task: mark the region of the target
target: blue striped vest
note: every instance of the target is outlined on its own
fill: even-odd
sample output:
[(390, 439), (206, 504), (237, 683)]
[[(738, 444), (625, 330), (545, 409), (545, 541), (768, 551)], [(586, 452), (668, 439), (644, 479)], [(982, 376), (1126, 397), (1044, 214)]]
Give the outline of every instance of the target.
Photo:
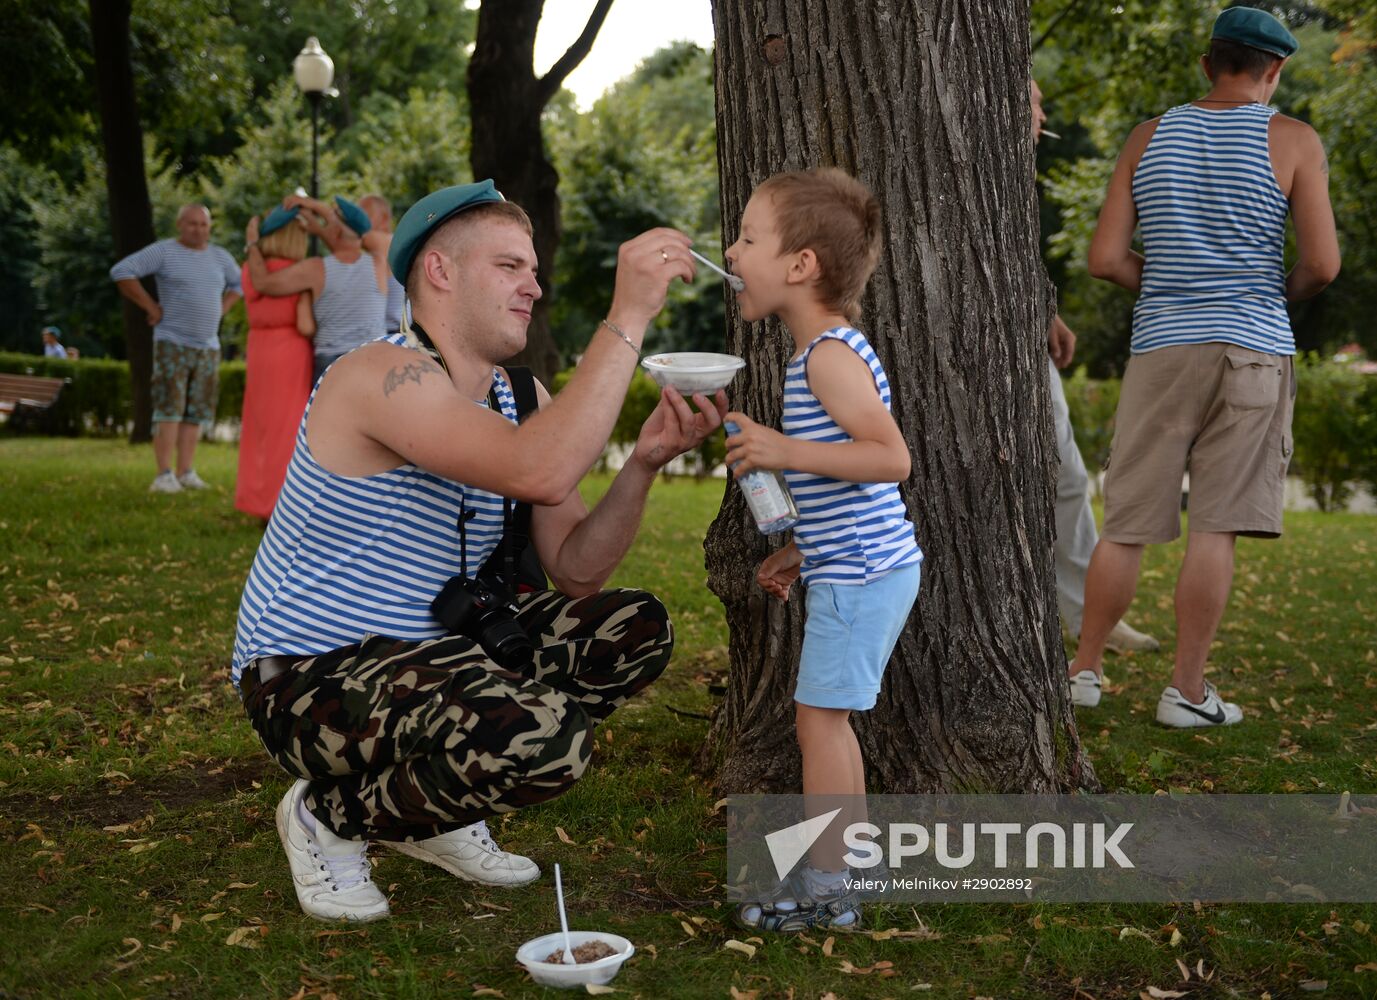
[(318, 331), (314, 339), (314, 354), (328, 356), (340, 355), (384, 335), (387, 297), (378, 287), (373, 257), (364, 251), (353, 264), (344, 264), (332, 255), (324, 257), (325, 278), (322, 295), (313, 305)]
[(1133, 319), (1131, 350), (1137, 354), (1175, 345), (1223, 342), (1270, 354), (1293, 354), (1295, 349), (1285, 302), (1283, 248), (1288, 202), (1276, 183), (1269, 154), (1268, 124), (1276, 109), (1254, 104), (1222, 111), (1207, 111), (1188, 104), (1171, 109), (1162, 117), (1134, 173), (1132, 188), (1146, 260)]
[[(806, 583), (863, 584), (878, 579), (894, 569), (920, 563), (923, 557), (897, 486), (891, 483), (853, 483), (807, 473), (783, 470), (801, 517), (794, 529), (794, 539), (804, 557), (800, 575)], [(868, 364), (885, 407), (890, 408), (891, 397), (886, 373), (863, 333), (848, 327), (837, 327), (818, 336), (787, 365), (784, 382), (782, 428), (786, 435), (812, 441), (845, 442), (852, 440), (819, 403), (807, 384), (807, 363), (813, 349), (825, 339), (835, 339), (848, 345)]]
[[(356, 643), (369, 633), (420, 641), (445, 634), (430, 612), (430, 602), (448, 580), (461, 571), (457, 524), (461, 509), (476, 513), (466, 524), (467, 572), (474, 576), (502, 538), (503, 498), (407, 465), (366, 477), (345, 477), (328, 472), (316, 463), (306, 439), (307, 404), (281, 495), (246, 582), (240, 609), (230, 677), (236, 687), (245, 664), (259, 656), (316, 654)], [(493, 384), (501, 413), (515, 423), (516, 407), (510, 388), (495, 370)], [(388, 337), (390, 343), (405, 344), (404, 335)]]

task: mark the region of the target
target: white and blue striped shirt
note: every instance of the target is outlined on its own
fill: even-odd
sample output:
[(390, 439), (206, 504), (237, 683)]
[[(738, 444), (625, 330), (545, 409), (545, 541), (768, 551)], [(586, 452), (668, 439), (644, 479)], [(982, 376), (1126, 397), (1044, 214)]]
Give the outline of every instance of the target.
[(1268, 130), (1274, 108), (1253, 104), (1221, 111), (1209, 111), (1186, 104), (1164, 113), (1134, 173), (1132, 191), (1143, 241), (1145, 261), (1139, 297), (1134, 310), (1131, 352), (1142, 353), (1169, 346), (1222, 341), (1269, 354), (1294, 354), (1295, 348), (1286, 307), (1283, 247), (1288, 204), (1275, 179), (1269, 153)]
[[(465, 524), (467, 573), (473, 577), (503, 537), (503, 498), (407, 465), (366, 477), (345, 477), (326, 471), (314, 460), (306, 435), (307, 405), (282, 491), (244, 587), (230, 675), (236, 688), (245, 665), (261, 656), (318, 654), (359, 642), (369, 633), (415, 641), (443, 636), (444, 630), (431, 615), (430, 603), (447, 581), (461, 571), (457, 523), (461, 510), (475, 513)], [(509, 386), (495, 370), (492, 382), (502, 415), (516, 423), (516, 405)], [(387, 337), (390, 343), (404, 344), (404, 336)]]
[(200, 349), (218, 349), (223, 295), (227, 292), (242, 293), (240, 268), (226, 250), (213, 244), (195, 251), (172, 238), (156, 242), (122, 259), (108, 272), (113, 281), (154, 276), (163, 317), (154, 330), (154, 339)]
[(385, 315), (387, 296), (378, 286), (374, 258), (365, 250), (354, 263), (345, 264), (332, 255), (323, 258), (325, 274), (322, 293), (313, 305), (317, 328), (313, 343), (315, 355), (337, 356), (385, 335)]
[[(896, 569), (921, 563), (923, 555), (915, 539), (915, 529), (895, 483), (853, 483), (808, 473), (783, 470), (801, 518), (793, 530), (795, 543), (804, 557), (800, 575), (806, 583), (856, 585), (871, 582)], [(805, 440), (835, 443), (853, 440), (831, 417), (810, 390), (807, 377), (808, 360), (815, 346), (830, 338), (846, 344), (867, 363), (884, 406), (890, 408), (891, 397), (887, 375), (863, 333), (848, 327), (839, 327), (820, 334), (786, 366), (783, 400), (782, 430), (785, 434)]]

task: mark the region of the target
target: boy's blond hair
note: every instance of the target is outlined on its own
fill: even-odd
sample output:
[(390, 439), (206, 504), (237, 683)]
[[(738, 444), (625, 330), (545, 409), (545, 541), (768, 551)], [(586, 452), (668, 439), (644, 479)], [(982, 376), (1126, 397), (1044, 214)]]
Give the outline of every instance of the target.
[(767, 195), (773, 204), (781, 254), (794, 253), (806, 248), (813, 250), (819, 263), (820, 277), (816, 288), (821, 303), (845, 315), (853, 323), (859, 320), (859, 303), (867, 282), (877, 264), (881, 247), (879, 204), (868, 187), (841, 169), (829, 167), (782, 173), (770, 177), (756, 188), (755, 195)]
[(301, 226), (292, 221), (271, 233), (259, 238), (258, 243), (260, 251), (264, 257), (276, 257), (298, 261), (304, 258), (307, 252), (307, 236)]

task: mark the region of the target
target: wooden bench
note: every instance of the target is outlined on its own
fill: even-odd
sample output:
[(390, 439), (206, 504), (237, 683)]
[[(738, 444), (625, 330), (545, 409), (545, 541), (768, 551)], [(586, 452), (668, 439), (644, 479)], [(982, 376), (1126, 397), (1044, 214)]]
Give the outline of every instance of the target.
[(65, 386), (71, 379), (7, 373), (0, 373), (0, 414), (8, 415), (10, 427), (15, 430), (31, 428), (43, 429), (44, 415), (57, 400)]

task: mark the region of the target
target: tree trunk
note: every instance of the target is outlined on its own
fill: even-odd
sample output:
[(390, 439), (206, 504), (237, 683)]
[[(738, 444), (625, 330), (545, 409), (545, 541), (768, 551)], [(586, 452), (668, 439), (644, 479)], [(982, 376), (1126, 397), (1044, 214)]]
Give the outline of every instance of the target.
[[(912, 475), (902, 488), (925, 558), (921, 591), (873, 712), (853, 715), (872, 790), (894, 792), (964, 791), (1045, 792), (1095, 786), (1068, 701), (1052, 561), (1056, 457), (1047, 381), (1046, 338), (1053, 293), (1039, 258), (1028, 88), (1028, 0), (916, 0), (853, 4), (822, 0), (713, 0), (722, 214), (729, 243), (753, 186), (780, 170), (835, 164), (869, 185), (881, 204), (886, 234), (884, 252), (863, 304), (863, 327), (890, 376), (895, 417), (912, 450)], [(801, 777), (790, 704), (803, 625), (801, 588), (782, 606), (754, 585), (755, 567), (775, 544), (756, 534), (739, 490), (731, 487), (705, 542), (710, 586), (723, 602), (730, 629), (730, 679), (702, 759), (726, 792), (797, 790)], [(778, 426), (784, 365), (793, 345), (776, 321), (752, 328), (730, 309), (727, 347), (749, 362), (734, 386), (734, 406)]]
[[(121, 258), (155, 241), (143, 150), (143, 138), (132, 69), (129, 32), (131, 0), (89, 0), (94, 56), (95, 80), (102, 130), (110, 220), (116, 256)], [(122, 298), (124, 326), (127, 338), (133, 414), (130, 442), (145, 442), (151, 439), (151, 401), (152, 331), (142, 310)], [(156, 288), (151, 278), (143, 281), (146, 288), (156, 299)]]
[(471, 163), (474, 179), (492, 178), (503, 195), (526, 210), (532, 221), (543, 296), (536, 304), (528, 331), (527, 347), (512, 361), (531, 367), (536, 376), (548, 385), (562, 364), (549, 324), (550, 283), (561, 235), (558, 175), (546, 154), (541, 128), (541, 114), (568, 74), (587, 54), (613, 0), (598, 0), (582, 35), (543, 77), (536, 77), (533, 66), (534, 42), (545, 0), (484, 0), (479, 12), (475, 47), (468, 65), (468, 91), (472, 132)]

